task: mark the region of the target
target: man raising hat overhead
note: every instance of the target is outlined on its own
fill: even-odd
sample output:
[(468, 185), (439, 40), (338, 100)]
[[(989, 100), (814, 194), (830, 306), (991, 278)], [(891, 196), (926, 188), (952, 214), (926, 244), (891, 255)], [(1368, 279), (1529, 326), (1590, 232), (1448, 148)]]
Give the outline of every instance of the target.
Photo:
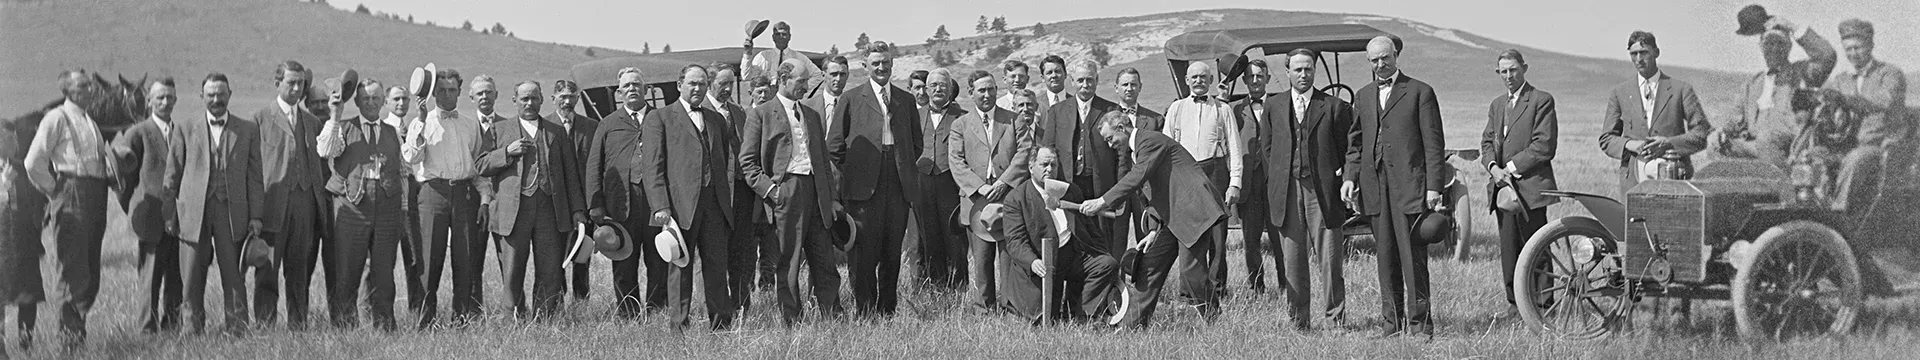
[[(328, 294), (328, 302), (332, 322), (336, 327), (357, 328), (361, 279), (367, 279), (368, 305), (375, 327), (388, 331), (396, 330), (397, 326), (393, 311), (395, 292), (393, 278), (394, 261), (405, 229), (401, 198), (405, 191), (400, 150), (401, 138), (396, 129), (380, 121), (380, 114), (387, 94), (379, 82), (369, 79), (359, 83), (348, 83), (343, 79), (333, 79), (330, 99), (332, 119), (326, 122), (318, 136), (317, 151), (322, 158), (328, 159), (333, 169), (326, 188), (334, 204), (334, 236), (331, 240), (327, 271), (333, 274)], [(360, 116), (347, 116), (344, 104), (349, 101), (356, 105)]]
[[(1758, 35), (1757, 40), (1767, 69), (1754, 74), (1745, 86), (1743, 96), (1736, 106), (1740, 118), (1725, 127), (1714, 137), (1722, 153), (1730, 156), (1757, 158), (1787, 169), (1788, 153), (1795, 139), (1801, 132), (1802, 122), (1791, 104), (1799, 91), (1821, 88), (1836, 66), (1837, 54), (1829, 42), (1808, 27), (1799, 26), (1780, 16), (1770, 16), (1758, 5), (1750, 5), (1741, 11), (1738, 19), (1743, 26), (1736, 33), (1743, 35)], [(1796, 42), (1808, 55), (1809, 59), (1789, 62), (1789, 56)], [(1761, 30), (1752, 32), (1756, 25)]]

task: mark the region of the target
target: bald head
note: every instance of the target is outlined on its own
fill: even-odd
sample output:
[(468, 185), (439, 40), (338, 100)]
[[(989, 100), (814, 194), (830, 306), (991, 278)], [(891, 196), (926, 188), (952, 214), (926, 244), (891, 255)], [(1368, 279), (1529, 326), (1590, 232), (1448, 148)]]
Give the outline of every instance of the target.
[(1185, 77), (1191, 96), (1196, 97), (1203, 97), (1207, 95), (1212, 86), (1215, 74), (1212, 66), (1207, 61), (1194, 61), (1189, 64)]
[(1389, 36), (1377, 36), (1370, 40), (1367, 46), (1367, 57), (1376, 78), (1385, 79), (1393, 76), (1399, 72), (1397, 65), (1397, 59), (1401, 52), (1400, 46)]

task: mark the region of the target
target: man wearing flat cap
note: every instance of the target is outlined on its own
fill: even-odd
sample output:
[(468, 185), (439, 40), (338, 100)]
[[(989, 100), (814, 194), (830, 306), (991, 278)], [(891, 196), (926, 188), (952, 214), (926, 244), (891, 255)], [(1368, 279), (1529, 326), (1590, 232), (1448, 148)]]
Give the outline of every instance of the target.
[[(1796, 92), (1821, 87), (1836, 66), (1837, 54), (1829, 42), (1807, 27), (1798, 26), (1782, 17), (1769, 15), (1759, 5), (1750, 5), (1739, 12), (1737, 20), (1742, 24), (1735, 34), (1757, 37), (1767, 69), (1756, 74), (1745, 85), (1742, 99), (1737, 104), (1739, 118), (1714, 137), (1722, 154), (1734, 157), (1758, 158), (1783, 168), (1787, 167), (1788, 150), (1801, 128), (1791, 105)], [(1809, 57), (1805, 60), (1789, 62), (1788, 56), (1796, 42)]]
[(1849, 19), (1838, 24), (1841, 43), (1851, 67), (1839, 69), (1825, 84), (1826, 88), (1842, 95), (1842, 104), (1859, 117), (1860, 124), (1856, 136), (1857, 144), (1842, 161), (1842, 170), (1837, 181), (1839, 186), (1833, 207), (1844, 210), (1854, 194), (1869, 196), (1876, 193), (1877, 173), (1884, 167), (1889, 179), (1902, 179), (1909, 170), (1910, 164), (1881, 164), (1882, 159), (1887, 151), (1902, 151), (1913, 154), (1910, 138), (1913, 124), (1905, 106), (1906, 92), (1906, 77), (1901, 69), (1873, 58), (1874, 28), (1872, 23), (1859, 19)]

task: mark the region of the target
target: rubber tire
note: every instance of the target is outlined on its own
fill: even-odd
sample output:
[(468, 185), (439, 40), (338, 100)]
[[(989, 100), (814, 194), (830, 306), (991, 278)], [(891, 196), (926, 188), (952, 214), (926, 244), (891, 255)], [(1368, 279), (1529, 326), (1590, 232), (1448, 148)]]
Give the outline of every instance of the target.
[(1748, 306), (1755, 296), (1750, 288), (1754, 285), (1754, 266), (1771, 252), (1781, 251), (1789, 245), (1805, 242), (1835, 256), (1837, 264), (1842, 270), (1841, 279), (1848, 284), (1841, 284), (1841, 311), (1827, 327), (1828, 334), (1842, 334), (1850, 331), (1857, 319), (1864, 304), (1861, 277), (1857, 259), (1841, 235), (1836, 231), (1820, 223), (1804, 220), (1798, 220), (1774, 226), (1756, 238), (1753, 255), (1732, 279), (1731, 294), (1737, 332), (1742, 337), (1750, 340), (1775, 338), (1767, 329), (1761, 329), (1760, 315)]
[[(1513, 283), (1513, 292), (1518, 312), (1525, 326), (1537, 334), (1568, 340), (1594, 340), (1605, 339), (1613, 333), (1615, 318), (1605, 318), (1603, 325), (1589, 333), (1576, 333), (1560, 331), (1549, 327), (1544, 319), (1540, 309), (1530, 305), (1539, 303), (1538, 292), (1532, 285), (1539, 280), (1529, 268), (1531, 264), (1544, 260), (1551, 250), (1549, 246), (1553, 240), (1570, 235), (1580, 235), (1605, 242), (1594, 251), (1617, 252), (1616, 240), (1598, 221), (1591, 218), (1575, 216), (1557, 219), (1547, 224), (1531, 236), (1516, 259)], [(1603, 256), (1597, 261), (1613, 263), (1611, 269), (1595, 268), (1594, 273), (1611, 272), (1610, 277), (1621, 280), (1621, 267), (1618, 256)], [(1630, 306), (1624, 294), (1618, 299), (1614, 299), (1616, 306)]]

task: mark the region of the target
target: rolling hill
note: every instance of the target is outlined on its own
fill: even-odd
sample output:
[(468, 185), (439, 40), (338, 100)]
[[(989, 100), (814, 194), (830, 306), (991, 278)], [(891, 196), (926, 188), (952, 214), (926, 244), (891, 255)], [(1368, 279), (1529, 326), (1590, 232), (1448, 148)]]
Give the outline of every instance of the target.
[[(204, 110), (196, 96), (199, 80), (212, 70), (228, 74), (236, 92), (233, 107), (243, 114), (269, 105), (273, 69), (282, 60), (293, 59), (314, 70), (317, 78), (333, 77), (349, 66), (364, 75), (388, 82), (403, 81), (412, 68), (430, 62), (460, 70), (468, 79), (488, 73), (506, 84), (535, 78), (545, 83), (567, 76), (566, 67), (591, 59), (582, 46), (535, 42), (444, 27), (410, 23), (335, 9), (325, 4), (284, 0), (185, 0), (151, 1), (125, 0), (51, 1), (0, 1), (0, 61), (0, 114), (16, 116), (59, 96), (52, 80), (60, 70), (78, 67), (137, 78), (143, 74), (171, 75), (181, 82), (179, 116)], [(602, 57), (633, 55), (623, 51), (594, 47), (595, 54)]]

